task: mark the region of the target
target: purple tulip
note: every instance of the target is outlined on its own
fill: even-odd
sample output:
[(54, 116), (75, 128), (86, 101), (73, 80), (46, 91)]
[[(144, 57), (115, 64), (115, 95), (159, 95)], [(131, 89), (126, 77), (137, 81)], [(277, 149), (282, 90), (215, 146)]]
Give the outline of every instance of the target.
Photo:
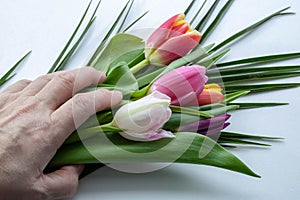
[(183, 132), (197, 132), (204, 135), (211, 135), (219, 132), (230, 125), (230, 123), (228, 122), (226, 122), (230, 117), (232, 115), (228, 114), (225, 114), (221, 115), (207, 119), (194, 122), (194, 123), (183, 125), (178, 128), (178, 131)]

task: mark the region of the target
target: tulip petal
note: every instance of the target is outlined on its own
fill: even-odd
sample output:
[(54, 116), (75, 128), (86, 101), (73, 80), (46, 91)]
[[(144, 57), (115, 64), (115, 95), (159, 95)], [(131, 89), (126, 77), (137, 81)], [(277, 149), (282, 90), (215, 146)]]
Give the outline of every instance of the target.
[(175, 60), (184, 56), (199, 44), (199, 42), (201, 39), (201, 34), (197, 31), (195, 30), (176, 37), (171, 38), (163, 43), (159, 48), (155, 50), (152, 54), (148, 56), (149, 61), (153, 64), (158, 66), (162, 66), (167, 65), (174, 60)]
[(179, 106), (198, 105), (198, 96), (203, 90), (204, 86), (208, 79), (206, 75), (206, 68), (196, 65), (190, 66), (184, 66), (177, 69), (173, 70), (162, 76), (153, 83), (149, 91), (150, 92), (158, 91), (170, 97), (171, 99), (171, 104)]
[(123, 137), (131, 140), (138, 141), (150, 141), (169, 136), (169, 138), (171, 133), (166, 134), (161, 128), (169, 119), (172, 113), (171, 109), (169, 108), (170, 102), (170, 97), (157, 91), (156, 91), (151, 94), (145, 97), (130, 103), (126, 104), (119, 109), (116, 113), (113, 121), (114, 125), (121, 129), (124, 132), (120, 133)]
[(206, 85), (203, 91), (198, 97), (199, 106), (200, 105), (205, 105), (219, 103), (223, 101), (225, 97), (224, 96), (222, 93), (222, 88), (217, 84), (210, 84)]
[(185, 14), (181, 13), (179, 14), (177, 14), (172, 17), (162, 24), (159, 28), (168, 29), (170, 29), (178, 22), (184, 19), (185, 18)]
[(145, 54), (147, 58), (155, 49), (156, 49), (169, 38), (169, 34), (172, 29), (173, 26), (179, 21), (183, 20), (185, 16), (184, 14), (177, 14), (169, 19), (158, 28), (154, 31), (148, 39), (146, 43)]
[(223, 126), (225, 125), (227, 120), (229, 119), (231, 115), (229, 114), (224, 114), (215, 117), (203, 120), (200, 120), (190, 124), (186, 124), (179, 127), (178, 130), (178, 131), (183, 132), (188, 132), (186, 131), (193, 132), (197, 132), (205, 135), (209, 132), (215, 132), (215, 130), (220, 128), (221, 126), (221, 130), (226, 127)]

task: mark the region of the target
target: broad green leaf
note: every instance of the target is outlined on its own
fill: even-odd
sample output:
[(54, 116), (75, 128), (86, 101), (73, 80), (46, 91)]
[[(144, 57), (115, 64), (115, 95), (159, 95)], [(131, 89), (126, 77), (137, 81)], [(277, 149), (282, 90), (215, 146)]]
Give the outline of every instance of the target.
[(137, 79), (139, 87), (143, 87), (147, 85), (153, 81), (159, 74), (161, 74), (164, 69), (162, 68), (160, 68), (150, 73), (146, 74), (145, 75), (140, 77)]
[(142, 52), (138, 55), (136, 56), (138, 57), (136, 57), (128, 63), (129, 68), (131, 68), (144, 60), (145, 60), (145, 56), (144, 52)]
[(113, 70), (109, 67), (118, 64), (116, 63), (124, 62), (129, 63), (137, 57), (143, 52), (145, 45), (142, 39), (133, 35), (121, 33), (114, 36), (109, 42), (103, 50), (99, 53), (95, 59), (95, 61), (92, 66), (101, 71), (106, 72), (109, 70)]
[(107, 125), (96, 126), (84, 129), (80, 129), (69, 136), (64, 143), (65, 145), (72, 144), (79, 142), (86, 139), (91, 138), (98, 135), (98, 134), (109, 133), (117, 133), (122, 131), (121, 129), (114, 127), (109, 124)]
[(94, 172), (100, 168), (105, 166), (105, 164), (99, 163), (96, 163), (92, 164), (86, 164), (84, 165), (84, 169), (81, 174), (80, 173), (79, 180), (80, 180), (85, 177)]
[(176, 138), (172, 139), (164, 139), (147, 143), (130, 141), (123, 138), (118, 134), (100, 134), (95, 138), (85, 141), (85, 146), (81, 143), (63, 146), (56, 154), (55, 156), (48, 166), (50, 168), (64, 166), (70, 164), (78, 164), (97, 163), (101, 162), (96, 158), (100, 158), (102, 163), (131, 163), (144, 162), (148, 163), (163, 162), (171, 162), (197, 164), (213, 166), (230, 170), (252, 176), (260, 177), (247, 167), (244, 163), (231, 153), (219, 145), (214, 141), (207, 137), (196, 133), (183, 132), (176, 134)]
[(27, 53), (19, 60), (0, 78), (0, 88), (3, 85), (16, 75), (17, 74), (12, 74), (16, 69), (27, 57), (32, 52), (30, 51)]
[(109, 72), (105, 81), (104, 84), (109, 84), (113, 85), (117, 87), (121, 87), (126, 90), (129, 91), (135, 91), (139, 89), (138, 84), (136, 79), (132, 73), (131, 72), (126, 62), (122, 62), (112, 68), (112, 71)]

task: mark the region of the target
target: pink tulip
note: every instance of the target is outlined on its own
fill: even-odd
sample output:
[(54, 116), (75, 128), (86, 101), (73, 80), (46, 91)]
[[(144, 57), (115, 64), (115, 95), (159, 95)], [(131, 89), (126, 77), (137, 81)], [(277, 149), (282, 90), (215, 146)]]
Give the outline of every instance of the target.
[(196, 30), (192, 30), (190, 26), (184, 19), (185, 15), (183, 14), (177, 14), (168, 20), (152, 33), (152, 34), (149, 38), (146, 43), (145, 53), (146, 59), (148, 59), (151, 64), (158, 66), (164, 66), (179, 58), (184, 56), (197, 46), (202, 37), (200, 33)]
[(205, 105), (219, 103), (223, 101), (224, 99), (224, 95), (222, 93), (222, 88), (217, 84), (206, 84), (203, 91), (198, 97), (198, 101), (199, 105)]
[(170, 97), (171, 99), (171, 105), (182, 106), (190, 106), (194, 105), (194, 106), (198, 105), (198, 95), (203, 91), (204, 86), (208, 79), (206, 75), (206, 69), (198, 65), (193, 65), (191, 66), (184, 66), (173, 70), (167, 73), (156, 80), (152, 85), (149, 91), (149, 93), (156, 91), (158, 91)]
[(161, 129), (164, 124), (168, 121), (171, 116), (172, 112), (170, 108), (170, 98), (167, 96), (158, 92), (155, 92), (145, 97), (130, 103), (126, 104), (119, 109), (115, 114), (113, 122), (115, 126), (123, 130), (120, 135), (127, 139), (135, 141), (150, 141), (157, 140), (163, 138), (172, 138), (174, 137), (173, 133), (165, 130)]

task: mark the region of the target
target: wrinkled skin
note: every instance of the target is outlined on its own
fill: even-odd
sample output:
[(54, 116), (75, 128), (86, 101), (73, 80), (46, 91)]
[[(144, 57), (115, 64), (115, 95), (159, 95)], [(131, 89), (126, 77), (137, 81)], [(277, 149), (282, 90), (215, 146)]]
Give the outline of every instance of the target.
[(12, 85), (0, 93), (0, 199), (28, 199), (32, 200), (39, 199), (59, 199), (71, 197), (75, 194), (78, 184), (78, 177), (83, 170), (83, 166), (64, 166), (60, 169), (49, 174), (44, 174), (43, 172), (46, 166), (67, 137), (81, 124), (90, 116), (96, 112), (117, 104), (121, 100), (122, 96), (120, 92), (113, 92), (102, 89), (86, 93), (73, 94), (90, 85), (101, 83), (106, 79), (104, 74), (88, 67), (67, 72), (65, 71), (43, 76), (33, 81), (23, 80)]

